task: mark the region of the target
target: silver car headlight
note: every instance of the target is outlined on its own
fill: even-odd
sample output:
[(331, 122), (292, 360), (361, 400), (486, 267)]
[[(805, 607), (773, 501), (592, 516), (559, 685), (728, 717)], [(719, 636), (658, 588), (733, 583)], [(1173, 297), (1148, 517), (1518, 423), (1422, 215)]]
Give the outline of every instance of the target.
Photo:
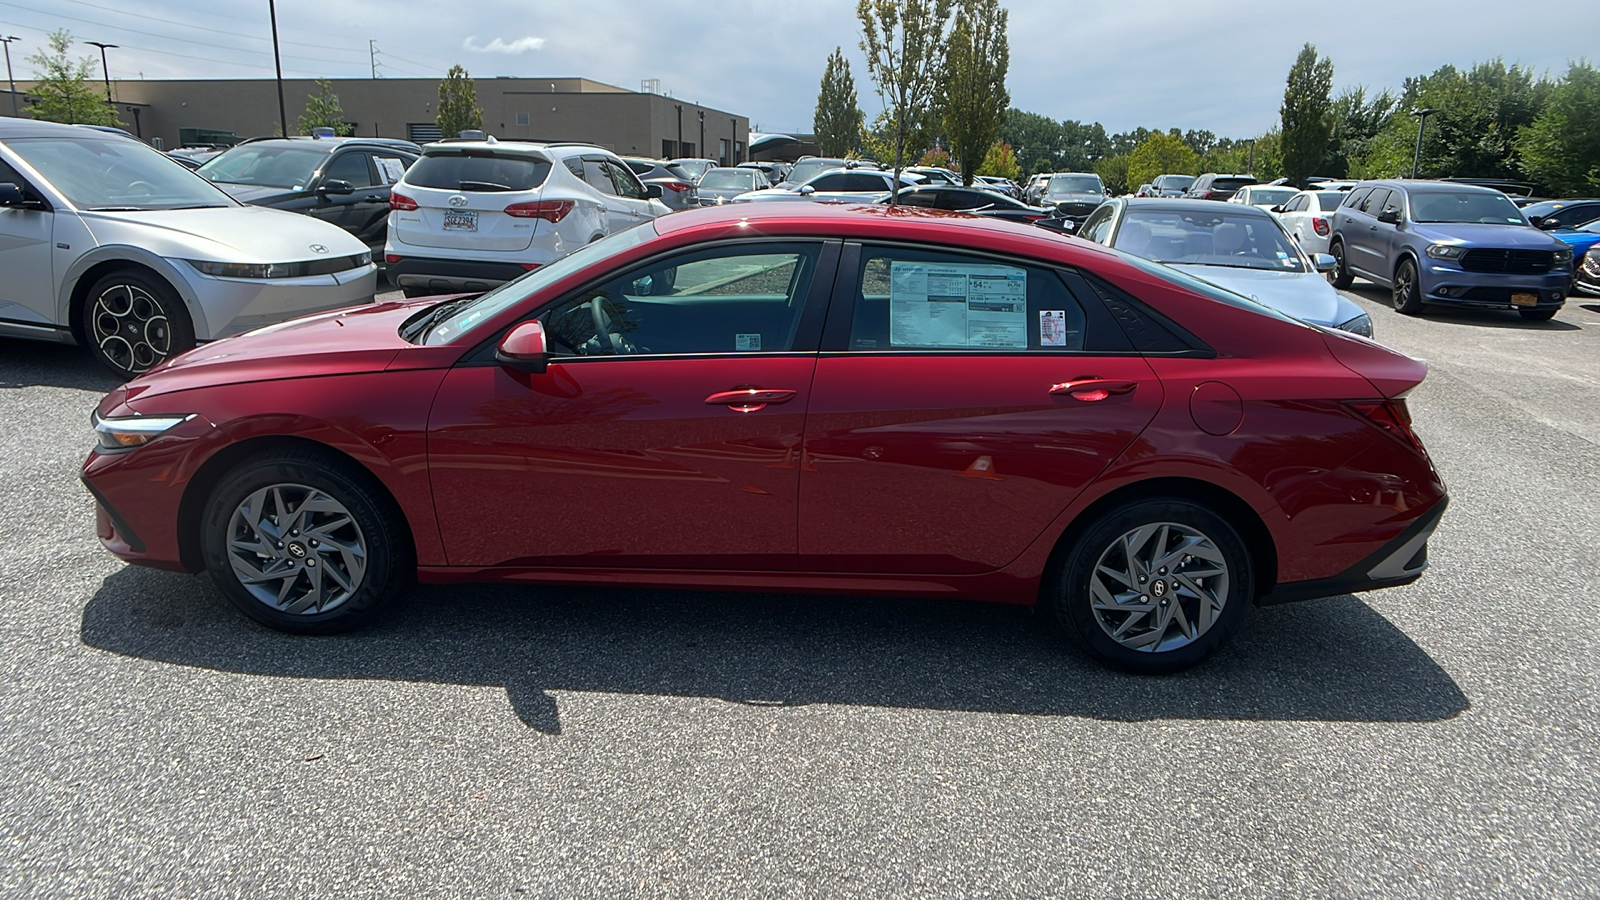
[(97, 412), (91, 417), (99, 448), (106, 451), (119, 451), (128, 450), (147, 444), (172, 428), (193, 417), (192, 415), (137, 416), (123, 417), (100, 417)]
[(1368, 314), (1363, 313), (1347, 321), (1338, 325), (1337, 329), (1362, 336), (1371, 339), (1374, 333), (1372, 320)]
[(196, 260), (186, 261), (201, 273), (212, 277), (257, 280), (302, 277), (328, 274), (371, 265), (372, 255), (369, 250), (353, 255), (290, 263), (232, 263)]

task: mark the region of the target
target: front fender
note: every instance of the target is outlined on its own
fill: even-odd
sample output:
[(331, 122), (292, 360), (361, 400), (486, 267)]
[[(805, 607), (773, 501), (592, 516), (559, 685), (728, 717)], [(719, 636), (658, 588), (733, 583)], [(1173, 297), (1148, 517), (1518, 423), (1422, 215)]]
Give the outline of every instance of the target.
[(148, 250), (128, 244), (110, 244), (97, 247), (77, 257), (68, 267), (59, 282), (57, 321), (64, 323), (71, 322), (72, 308), (77, 286), (86, 273), (102, 263), (131, 263), (150, 269), (167, 281), (175, 290), (184, 304), (198, 335), (212, 334), (212, 330), (193, 288), (178, 267), (168, 260)]

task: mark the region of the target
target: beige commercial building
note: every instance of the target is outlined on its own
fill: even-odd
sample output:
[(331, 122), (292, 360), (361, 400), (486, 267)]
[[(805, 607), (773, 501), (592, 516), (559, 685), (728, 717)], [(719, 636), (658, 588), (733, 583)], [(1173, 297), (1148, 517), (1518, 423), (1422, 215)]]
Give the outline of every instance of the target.
[[(731, 164), (748, 159), (749, 118), (658, 94), (637, 92), (583, 78), (491, 78), (474, 80), (486, 130), (500, 138), (591, 142), (625, 155), (708, 157)], [(112, 80), (111, 92), (125, 128), (170, 150), (180, 146), (187, 129), (233, 133), (241, 137), (274, 135), (280, 124), (276, 82), (272, 80)], [(347, 120), (358, 135), (402, 138), (423, 142), (441, 137), (435, 122), (439, 103), (437, 79), (334, 79), (331, 84)], [(287, 79), (282, 83), (290, 131), (317, 87), (313, 80)], [(11, 115), (9, 98), (0, 103), (0, 115)], [(32, 84), (18, 81), (18, 93), (26, 94)]]

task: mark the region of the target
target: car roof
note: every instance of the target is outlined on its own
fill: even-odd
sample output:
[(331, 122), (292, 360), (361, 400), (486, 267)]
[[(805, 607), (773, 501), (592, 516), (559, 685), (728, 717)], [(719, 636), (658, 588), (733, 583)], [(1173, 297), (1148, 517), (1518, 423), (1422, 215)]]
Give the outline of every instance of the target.
[(397, 139), (350, 137), (327, 137), (291, 136), (289, 137), (260, 137), (247, 139), (234, 146), (269, 144), (286, 144), (298, 147), (317, 147), (331, 153), (334, 149), (350, 146), (402, 150), (414, 153), (420, 153), (422, 149), (420, 145)]
[(551, 155), (547, 148), (556, 146), (563, 150), (575, 150), (579, 152), (601, 151), (601, 148), (588, 145), (551, 145), (540, 142), (504, 141), (472, 141), (454, 140), (446, 142), (436, 142), (425, 145), (422, 149), (424, 155), (436, 152), (454, 152), (462, 150), (485, 150), (497, 153), (505, 152), (528, 155), (532, 157), (544, 159)]
[(1505, 195), (1500, 189), (1459, 182), (1449, 182), (1421, 179), (1381, 179), (1361, 183), (1360, 187), (1375, 186), (1400, 187), (1411, 193), (1428, 193), (1443, 192), (1456, 193), (1463, 192), (1499, 195)]
[(1258, 215), (1270, 218), (1270, 214), (1252, 205), (1240, 204), (1220, 204), (1216, 201), (1196, 199), (1170, 198), (1125, 198), (1120, 201), (1126, 204), (1129, 209), (1182, 212), (1187, 211), (1208, 210), (1238, 215)]
[(15, 138), (74, 136), (82, 138), (113, 140), (126, 140), (123, 135), (98, 129), (66, 124), (0, 116), (0, 140)]

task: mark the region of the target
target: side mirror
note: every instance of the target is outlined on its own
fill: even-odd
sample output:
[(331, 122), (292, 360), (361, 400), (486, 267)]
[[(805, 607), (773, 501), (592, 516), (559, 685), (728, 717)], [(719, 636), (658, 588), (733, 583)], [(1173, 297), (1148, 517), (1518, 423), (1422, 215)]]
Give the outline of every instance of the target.
[(1283, 205), (1277, 205), (1270, 208), (1270, 211), (1274, 213), (1282, 213), (1285, 211)]
[(1530, 221), (1537, 229), (1549, 231), (1558, 229), (1560, 225), (1559, 221), (1550, 217), (1533, 217)]
[(1326, 274), (1335, 270), (1337, 266), (1337, 259), (1328, 253), (1317, 253), (1312, 255), (1312, 260), (1315, 271), (1322, 274)]
[(803, 185), (798, 189), (798, 193), (804, 196), (810, 196), (816, 194), (816, 189), (810, 185)]
[(535, 319), (518, 324), (505, 334), (496, 349), (495, 358), (497, 363), (521, 372), (542, 373), (546, 371), (549, 359), (543, 325)]
[(16, 184), (8, 182), (0, 182), (0, 207), (10, 207), (21, 208), (27, 203), (22, 191)]
[(1377, 217), (1377, 221), (1388, 224), (1396, 224), (1400, 223), (1401, 219), (1400, 211), (1392, 206), (1384, 209)]
[(337, 179), (332, 179), (324, 181), (318, 189), (318, 193), (326, 195), (349, 195), (354, 193), (354, 188), (348, 181)]
[(649, 184), (645, 186), (646, 197), (650, 199), (661, 199), (663, 195), (663, 191), (661, 185), (657, 184)]

